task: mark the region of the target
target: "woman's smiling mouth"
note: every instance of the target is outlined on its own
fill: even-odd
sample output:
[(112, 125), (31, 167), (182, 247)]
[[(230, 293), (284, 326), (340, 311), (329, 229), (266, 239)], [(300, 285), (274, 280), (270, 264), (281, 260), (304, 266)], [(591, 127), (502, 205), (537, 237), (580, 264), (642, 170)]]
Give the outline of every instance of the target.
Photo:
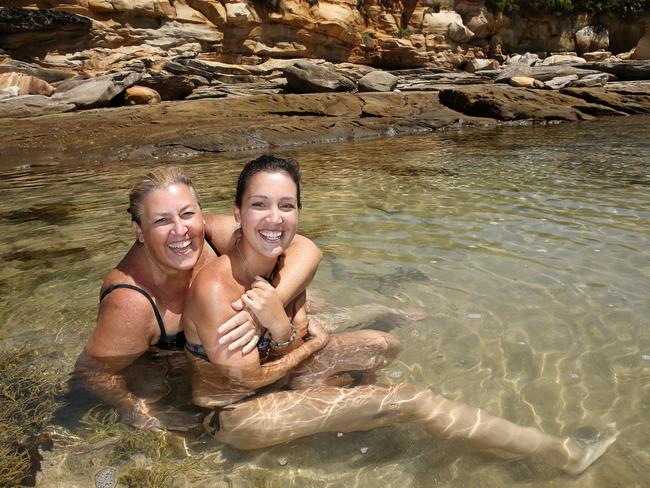
[(264, 240), (271, 242), (278, 242), (282, 236), (283, 232), (279, 231), (274, 231), (262, 230), (258, 232), (262, 236)]
[(191, 239), (187, 239), (189, 240), (186, 240), (168, 244), (168, 246), (172, 251), (177, 252), (182, 252), (186, 251), (190, 248), (191, 244)]

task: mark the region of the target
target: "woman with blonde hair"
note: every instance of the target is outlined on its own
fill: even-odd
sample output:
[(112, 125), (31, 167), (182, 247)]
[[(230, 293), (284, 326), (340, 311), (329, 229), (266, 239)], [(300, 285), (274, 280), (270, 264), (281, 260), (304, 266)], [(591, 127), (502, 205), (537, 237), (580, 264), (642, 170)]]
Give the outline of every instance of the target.
[[(186, 417), (176, 418), (158, 411), (152, 403), (129, 389), (124, 374), (126, 368), (151, 347), (160, 350), (182, 350), (185, 340), (180, 320), (189, 287), (199, 270), (232, 247), (238, 227), (231, 216), (203, 216), (199, 197), (190, 179), (179, 167), (162, 167), (142, 176), (131, 190), (129, 208), (135, 241), (117, 266), (109, 272), (101, 287), (100, 302), (96, 325), (77, 363), (76, 373), (88, 390), (103, 401), (115, 407), (126, 422), (135, 426), (153, 429), (168, 428), (189, 429)], [(278, 295), (287, 303), (305, 289), (313, 277), (321, 258), (319, 249), (308, 239), (299, 236), (294, 244), (279, 256), (281, 264), (276, 278)], [(218, 324), (223, 345), (230, 350), (253, 350), (259, 338), (256, 327), (247, 311), (241, 309), (237, 300), (233, 300), (236, 309), (228, 320)], [(154, 400), (161, 396), (153, 394)]]

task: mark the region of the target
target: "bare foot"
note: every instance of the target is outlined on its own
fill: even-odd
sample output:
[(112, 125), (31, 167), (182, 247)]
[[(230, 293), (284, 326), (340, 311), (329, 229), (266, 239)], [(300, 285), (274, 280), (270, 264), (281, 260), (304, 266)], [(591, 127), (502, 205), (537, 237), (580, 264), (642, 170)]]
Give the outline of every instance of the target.
[(571, 460), (561, 468), (567, 473), (573, 475), (577, 475), (583, 472), (600, 457), (606, 452), (609, 447), (618, 437), (619, 431), (611, 429), (598, 436), (590, 439), (569, 437), (567, 440), (566, 446), (570, 453)]

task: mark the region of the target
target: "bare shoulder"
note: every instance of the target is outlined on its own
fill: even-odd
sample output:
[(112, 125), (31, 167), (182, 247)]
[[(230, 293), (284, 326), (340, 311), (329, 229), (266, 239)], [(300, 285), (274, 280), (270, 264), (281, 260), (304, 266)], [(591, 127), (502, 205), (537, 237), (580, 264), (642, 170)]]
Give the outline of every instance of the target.
[(150, 302), (143, 294), (135, 290), (127, 288), (115, 288), (101, 300), (96, 325), (86, 346), (86, 351), (90, 354), (96, 356), (117, 356), (133, 354), (145, 351), (158, 333), (155, 316)]
[(232, 215), (207, 215), (204, 217), (205, 223), (205, 228), (206, 238), (215, 246), (219, 253), (223, 254), (229, 250), (234, 244), (235, 236), (235, 232), (238, 228), (236, 221)]
[(236, 284), (232, 278), (232, 270), (230, 260), (227, 256), (222, 256), (207, 264), (201, 269), (194, 279), (191, 286), (187, 297), (185, 306), (186, 310), (196, 302), (200, 302), (204, 300), (215, 301), (220, 301), (219, 298), (228, 296), (232, 294)]

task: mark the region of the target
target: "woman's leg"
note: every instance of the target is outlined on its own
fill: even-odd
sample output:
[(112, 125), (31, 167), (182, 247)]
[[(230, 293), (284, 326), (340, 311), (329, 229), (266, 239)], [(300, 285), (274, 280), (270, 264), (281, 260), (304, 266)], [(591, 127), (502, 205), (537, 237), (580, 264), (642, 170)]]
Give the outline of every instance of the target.
[(418, 321), (427, 317), (424, 311), (419, 309), (403, 310), (393, 308), (380, 304), (371, 304), (373, 303), (344, 308), (340, 307), (333, 311), (325, 311), (309, 315), (309, 321), (314, 320), (325, 329), (328, 333), (334, 333), (352, 329), (358, 330), (367, 328), (377, 330), (388, 331), (394, 328), (412, 321)]
[(384, 367), (395, 359), (400, 350), (399, 340), (391, 334), (372, 330), (361, 330), (332, 335), (327, 345), (322, 349), (301, 363), (290, 375), (288, 385), (293, 389), (304, 389), (318, 385), (341, 386), (353, 383), (358, 377), (358, 373), (367, 374), (372, 373)]
[(373, 385), (352, 388), (316, 387), (301, 391), (283, 391), (259, 397), (222, 409), (216, 423), (211, 413), (204, 421), (205, 428), (214, 433), (217, 440), (230, 444), (239, 449), (255, 449), (283, 443), (319, 432), (342, 432), (365, 431), (384, 426), (407, 422), (417, 422), (437, 438), (463, 440), (480, 449), (500, 449), (520, 456), (535, 456), (571, 474), (577, 474), (583, 471), (607, 450), (608, 446), (615, 440), (617, 433), (587, 447), (582, 447), (571, 438), (561, 438), (545, 434), (535, 428), (521, 427), (501, 418), (491, 416), (482, 410), (449, 400), (426, 389), (406, 384), (389, 386)]

